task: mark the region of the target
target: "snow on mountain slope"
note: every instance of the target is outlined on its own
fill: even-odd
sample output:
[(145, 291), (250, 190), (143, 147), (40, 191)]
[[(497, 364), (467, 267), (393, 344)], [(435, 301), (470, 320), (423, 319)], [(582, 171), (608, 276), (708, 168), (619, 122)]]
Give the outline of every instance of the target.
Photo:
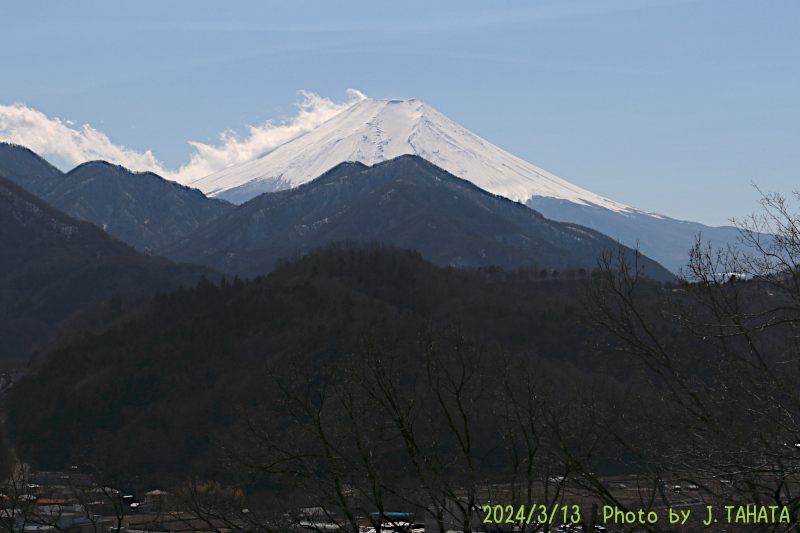
[(312, 131), (283, 145), (269, 153), (195, 181), (191, 185), (210, 195), (241, 203), (261, 193), (292, 188), (313, 179), (342, 161), (357, 161), (370, 165), (406, 154), (418, 155), (457, 176), (472, 182), (485, 190), (523, 203), (535, 195), (565, 200), (582, 205), (595, 205), (619, 212), (642, 212), (577, 187), (498, 148), (455, 123), (433, 108), (417, 100), (377, 100), (365, 99), (339, 114)]

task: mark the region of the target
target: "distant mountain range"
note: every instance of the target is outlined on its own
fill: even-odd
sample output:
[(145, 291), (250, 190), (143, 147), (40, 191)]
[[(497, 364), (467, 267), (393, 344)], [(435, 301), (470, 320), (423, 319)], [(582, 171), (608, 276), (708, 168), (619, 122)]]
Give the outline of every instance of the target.
[(64, 173), (54, 166), (27, 148), (19, 145), (0, 142), (0, 176), (9, 179), (36, 196), (41, 197), (57, 184), (57, 179), (63, 177)]
[(195, 265), (179, 265), (162, 257), (154, 257), (140, 253), (111, 236), (93, 224), (69, 217), (5, 178), (0, 177), (0, 298), (0, 359), (23, 358), (55, 337), (76, 313), (104, 301), (117, 292), (151, 295), (156, 292), (176, 289), (180, 284), (193, 286), (202, 275), (218, 280), (219, 274), (211, 268)]
[(211, 196), (242, 203), (262, 193), (289, 189), (308, 182), (342, 162), (351, 161), (372, 165), (406, 154), (417, 155), (489, 192), (524, 203), (550, 219), (580, 224), (597, 230), (629, 246), (638, 246), (642, 252), (675, 272), (687, 264), (689, 249), (694, 245), (697, 234), (719, 248), (735, 241), (739, 231), (732, 227), (710, 227), (697, 223), (678, 220), (624, 205), (581, 188), (530, 164), (502, 150), (455, 123), (433, 108), (417, 100), (376, 100), (366, 99), (348, 108), (310, 132), (250, 160), (189, 183)]
[(198, 190), (174, 183), (149, 172), (139, 173), (101, 161), (86, 162), (65, 174), (25, 147), (0, 142), (0, 176), (5, 176), (61, 211), (77, 219), (91, 222), (103, 228), (110, 234), (143, 252), (152, 253), (190, 234), (201, 225), (230, 211), (235, 206), (223, 200), (210, 199)]
[(231, 210), (233, 205), (223, 200), (210, 199), (198, 190), (183, 186), (151, 173), (134, 173), (122, 167), (99, 161), (81, 164), (58, 180), (58, 184), (42, 196), (45, 201), (72, 216), (95, 223), (116, 237), (144, 252), (152, 253), (190, 234), (202, 224), (215, 219)]
[[(43, 200), (77, 218), (90, 221), (143, 252), (164, 255), (174, 260), (204, 264), (231, 274), (251, 277), (271, 271), (276, 261), (337, 240), (378, 241), (421, 251), (424, 257), (442, 266), (473, 267), (495, 265), (507, 268), (535, 265), (545, 269), (582, 268), (591, 271), (601, 250), (615, 247), (618, 243), (598, 232), (574, 224), (553, 222), (523, 205), (485, 191), (416, 156), (405, 156), (370, 167), (357, 163), (342, 163), (316, 180), (294, 189), (263, 194), (240, 206), (205, 197), (200, 191), (173, 183), (150, 173), (133, 173), (121, 167), (102, 162), (85, 163), (65, 174), (54, 173), (40, 157), (24, 148), (0, 144), (0, 163), (6, 159), (14, 163), (16, 182), (40, 193)], [(674, 276), (652, 261), (647, 274), (662, 281)], [(32, 172), (24, 172), (26, 157)]]
[[(161, 251), (177, 261), (199, 262), (227, 272), (251, 276), (272, 268), (276, 260), (339, 240), (376, 241), (420, 251), (425, 258), (439, 265), (465, 268), (494, 265), (511, 268), (534, 264), (550, 268), (580, 267), (592, 270), (601, 251), (618, 246), (614, 240), (594, 230), (574, 224), (554, 222), (526, 206), (487, 192), (467, 181), (456, 177), (418, 156), (403, 156), (369, 167), (360, 163), (341, 163), (318, 178), (293, 189), (260, 195), (204, 226), (187, 238)], [(645, 259), (647, 275), (660, 280), (672, 279), (673, 275), (656, 262)]]

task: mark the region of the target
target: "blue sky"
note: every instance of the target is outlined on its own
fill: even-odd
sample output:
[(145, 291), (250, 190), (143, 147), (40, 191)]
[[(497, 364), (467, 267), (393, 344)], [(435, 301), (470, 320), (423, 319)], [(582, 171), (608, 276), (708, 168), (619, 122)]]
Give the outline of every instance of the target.
[(418, 98), (494, 144), (575, 184), (622, 203), (679, 218), (719, 225), (759, 209), (751, 181), (764, 189), (788, 193), (797, 188), (800, 155), (800, 3), (793, 1), (754, 2), (720, 1), (637, 1), (409, 2), (19, 2), (0, 0), (0, 46), (4, 50), (0, 86), (0, 107), (19, 103), (50, 118), (88, 126), (107, 136), (109, 142), (137, 152), (149, 152), (167, 169), (186, 164), (194, 150), (188, 143), (220, 144), (219, 135), (228, 129), (246, 137), (248, 127), (295, 117), (301, 89), (339, 103), (348, 101), (347, 89), (354, 88), (373, 98)]

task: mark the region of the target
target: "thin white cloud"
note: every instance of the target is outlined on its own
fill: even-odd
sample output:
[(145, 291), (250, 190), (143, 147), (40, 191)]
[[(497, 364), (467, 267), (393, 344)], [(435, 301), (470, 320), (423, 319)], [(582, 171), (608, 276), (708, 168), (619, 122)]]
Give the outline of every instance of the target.
[(241, 140), (234, 132), (228, 131), (220, 135), (221, 145), (213, 146), (197, 142), (189, 142), (197, 150), (191, 157), (190, 162), (174, 173), (170, 173), (170, 178), (183, 183), (189, 183), (223, 169), (273, 150), (279, 146), (310, 131), (339, 113), (367, 97), (357, 90), (349, 89), (350, 101), (340, 104), (333, 103), (330, 99), (321, 97), (315, 94), (302, 91), (303, 100), (297, 104), (299, 108), (298, 115), (289, 121), (278, 125), (269, 122), (257, 127), (249, 127), (249, 135)]
[(349, 101), (338, 104), (312, 93), (301, 91), (302, 100), (297, 104), (299, 110), (296, 117), (278, 124), (269, 121), (262, 125), (248, 127), (248, 136), (241, 137), (229, 130), (220, 134), (220, 144), (215, 146), (197, 142), (188, 143), (195, 149), (188, 163), (175, 170), (166, 169), (149, 150), (143, 153), (114, 144), (106, 135), (88, 125), (77, 126), (72, 122), (48, 117), (44, 114), (19, 103), (8, 106), (0, 105), (0, 141), (22, 145), (41, 155), (54, 155), (73, 165), (93, 160), (104, 160), (137, 171), (151, 171), (180, 183), (188, 184), (205, 176), (273, 150), (283, 144), (310, 131), (324, 122), (366, 97), (360, 91), (349, 89)]
[(87, 161), (100, 159), (122, 165), (133, 170), (163, 172), (163, 168), (150, 151), (140, 153), (112, 143), (107, 136), (88, 125), (78, 127), (71, 121), (62, 121), (57, 118), (51, 119), (41, 112), (30, 108), (20, 103), (9, 106), (0, 105), (0, 140), (21, 145), (41, 155), (57, 155), (69, 164), (77, 165)]

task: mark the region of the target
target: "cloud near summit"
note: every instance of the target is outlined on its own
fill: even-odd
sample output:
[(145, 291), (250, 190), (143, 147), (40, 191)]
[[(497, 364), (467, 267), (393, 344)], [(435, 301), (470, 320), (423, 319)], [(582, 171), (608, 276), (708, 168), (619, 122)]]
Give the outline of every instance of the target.
[(215, 146), (198, 142), (188, 142), (195, 150), (191, 155), (188, 163), (175, 170), (165, 169), (149, 150), (143, 153), (115, 144), (103, 133), (88, 125), (76, 126), (73, 122), (49, 117), (20, 103), (7, 106), (0, 104), (0, 141), (22, 145), (41, 155), (54, 155), (75, 166), (90, 160), (104, 160), (137, 171), (152, 171), (166, 178), (185, 184), (270, 151), (287, 142), (308, 132), (366, 97), (358, 90), (348, 89), (348, 102), (337, 103), (313, 93), (302, 91), (298, 93), (302, 98), (298, 104), (298, 115), (279, 124), (269, 121), (259, 126), (248, 126), (248, 136), (241, 137), (231, 130), (220, 133), (220, 144)]

